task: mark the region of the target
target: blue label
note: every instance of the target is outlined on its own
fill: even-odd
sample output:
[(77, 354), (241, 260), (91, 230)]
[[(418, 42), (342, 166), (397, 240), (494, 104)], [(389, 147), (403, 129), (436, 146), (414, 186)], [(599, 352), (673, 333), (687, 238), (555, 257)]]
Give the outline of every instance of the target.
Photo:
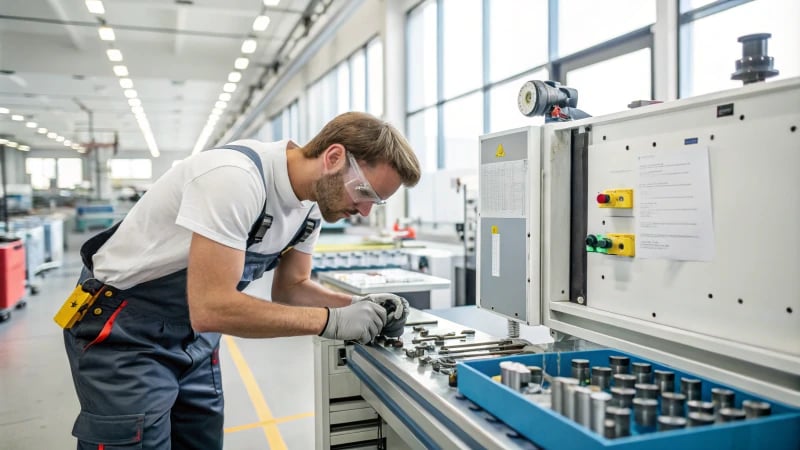
[(686, 145), (697, 144), (698, 142), (698, 138), (694, 137), (695, 138), (687, 138), (684, 140), (684, 144)]

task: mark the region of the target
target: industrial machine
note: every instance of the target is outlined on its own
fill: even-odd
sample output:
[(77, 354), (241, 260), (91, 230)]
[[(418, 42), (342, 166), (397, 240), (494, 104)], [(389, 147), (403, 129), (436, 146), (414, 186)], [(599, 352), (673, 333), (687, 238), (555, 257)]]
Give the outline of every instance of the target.
[[(388, 448), (686, 448), (762, 448), (795, 449), (800, 447), (800, 284), (800, 201), (800, 180), (794, 175), (800, 164), (800, 79), (789, 79), (640, 108), (604, 117), (552, 121), (540, 127), (529, 127), (481, 136), (478, 242), (478, 312), (509, 324), (505, 332), (481, 333), (485, 317), (470, 330), (459, 317), (449, 321), (417, 312), (402, 341), (351, 348), (347, 364), (361, 382), (360, 396), (376, 411), (400, 439)], [(519, 324), (548, 326), (554, 343), (524, 341)]]

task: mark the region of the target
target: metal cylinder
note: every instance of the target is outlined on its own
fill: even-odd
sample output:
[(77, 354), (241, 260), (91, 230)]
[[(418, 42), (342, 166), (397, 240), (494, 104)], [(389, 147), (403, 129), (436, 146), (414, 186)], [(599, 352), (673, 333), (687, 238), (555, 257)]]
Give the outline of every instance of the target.
[(591, 368), (591, 384), (599, 387), (604, 390), (607, 390), (610, 386), (612, 371), (610, 367), (599, 366), (595, 366)]
[(715, 422), (715, 418), (713, 414), (710, 414), (698, 412), (690, 412), (688, 415), (688, 426), (693, 427), (709, 425), (713, 424)]
[(653, 399), (657, 399), (659, 392), (659, 388), (656, 384), (637, 383), (635, 386), (635, 398)]
[(503, 361), (499, 363), (501, 374), (501, 383), (508, 386), (510, 382), (510, 373), (513, 367), (513, 362), (509, 361)]
[(702, 383), (700, 379), (684, 378), (682, 377), (680, 381), (681, 389), (681, 393), (687, 396), (687, 400), (702, 400)]
[(636, 377), (637, 383), (652, 383), (652, 365), (648, 363), (637, 362), (632, 364), (632, 374)]
[(615, 387), (610, 389), (612, 397), (612, 402), (616, 407), (627, 408), (631, 408), (633, 403), (632, 404), (635, 394), (635, 390), (631, 388), (621, 388)]
[(661, 414), (665, 416), (670, 416), (681, 417), (685, 416), (685, 407), (686, 397), (684, 394), (678, 393), (664, 392), (661, 397)]
[(686, 418), (673, 416), (662, 416), (664, 415), (658, 417), (657, 422), (658, 420), (658, 431), (666, 431), (685, 428), (687, 424)]
[(630, 360), (627, 356), (619, 356), (615, 355), (613, 356), (609, 356), (609, 364), (614, 374), (629, 374)]
[(610, 439), (615, 439), (615, 431), (616, 425), (614, 419), (603, 419), (603, 437)]
[(742, 402), (742, 406), (746, 414), (746, 418), (749, 419), (771, 415), (771, 405), (766, 402), (751, 400), (745, 400)]
[(528, 366), (527, 368), (530, 374), (530, 384), (542, 386), (541, 385), (543, 382), (543, 372), (541, 367), (535, 366)]
[(674, 372), (662, 370), (654, 370), (654, 382), (659, 388), (659, 392), (675, 392), (675, 376)]
[(657, 399), (645, 398), (636, 398), (633, 400), (634, 416), (635, 423), (639, 426), (647, 428), (655, 428), (658, 415), (657, 409), (658, 403)]
[(551, 409), (560, 414), (563, 414), (562, 382), (565, 377), (553, 377), (550, 383), (551, 399)]
[(714, 415), (714, 404), (710, 402), (705, 402), (698, 400), (691, 400), (687, 402), (687, 409), (689, 413), (695, 412)]
[(624, 374), (614, 374), (613, 376), (614, 384), (613, 382), (614, 387), (621, 388), (634, 388), (636, 382), (636, 378), (634, 375)]
[(575, 389), (579, 384), (577, 379), (565, 377), (562, 381), (561, 387), (562, 393), (562, 414), (571, 420), (575, 420), (575, 409), (576, 405), (575, 398)]
[(502, 383), (516, 391), (520, 390), (522, 385), (521, 382), (521, 377), (519, 372), (516, 368), (512, 366), (507, 372), (507, 382)]
[(728, 408), (733, 408), (735, 405), (735, 394), (733, 391), (723, 388), (711, 388), (711, 396), (712, 402), (715, 407), (715, 411), (719, 412), (721, 409)]
[(606, 412), (606, 417), (612, 419), (615, 425), (614, 430), (615, 437), (624, 437), (630, 435), (630, 420), (631, 412), (630, 408), (607, 407)]
[(612, 397), (609, 393), (603, 392), (599, 392), (591, 394), (591, 413), (592, 429), (599, 434), (604, 435), (604, 430), (605, 412), (607, 407), (610, 406), (610, 402)]
[(574, 389), (575, 395), (575, 421), (588, 428), (592, 427), (591, 418), (591, 400), (592, 390), (585, 387), (578, 387)]
[(718, 422), (730, 422), (742, 420), (745, 420), (746, 414), (744, 410), (735, 408), (722, 408), (718, 410), (717, 416)]
[(579, 380), (580, 385), (588, 385), (590, 382), (589, 359), (571, 359), (571, 372), (572, 378)]
[(516, 364), (515, 369), (519, 375), (520, 381), (520, 387), (524, 390), (530, 383), (531, 378), (531, 374), (529, 370), (525, 365), (521, 364)]

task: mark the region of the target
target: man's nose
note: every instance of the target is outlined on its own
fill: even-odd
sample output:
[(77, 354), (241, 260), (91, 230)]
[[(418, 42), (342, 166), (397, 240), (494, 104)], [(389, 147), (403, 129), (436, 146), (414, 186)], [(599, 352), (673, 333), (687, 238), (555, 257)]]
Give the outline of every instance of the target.
[(357, 208), (359, 212), (362, 216), (368, 216), (372, 208), (373, 204), (370, 202), (361, 202), (357, 204)]

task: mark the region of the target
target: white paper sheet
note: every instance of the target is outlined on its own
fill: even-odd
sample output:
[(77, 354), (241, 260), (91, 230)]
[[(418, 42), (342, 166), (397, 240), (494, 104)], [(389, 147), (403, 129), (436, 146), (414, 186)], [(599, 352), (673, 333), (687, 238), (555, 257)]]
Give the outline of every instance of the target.
[(481, 166), (480, 194), (481, 198), (481, 213), (483, 217), (514, 218), (520, 218), (525, 217), (525, 207), (526, 193), (525, 182), (527, 174), (527, 160), (522, 160), (485, 164)]
[(715, 250), (712, 214), (709, 157), (707, 147), (693, 147), (681, 150), (650, 151), (639, 154), (637, 158), (638, 183), (634, 195), (636, 222), (636, 258), (644, 258), (678, 260), (709, 261), (713, 259)]

